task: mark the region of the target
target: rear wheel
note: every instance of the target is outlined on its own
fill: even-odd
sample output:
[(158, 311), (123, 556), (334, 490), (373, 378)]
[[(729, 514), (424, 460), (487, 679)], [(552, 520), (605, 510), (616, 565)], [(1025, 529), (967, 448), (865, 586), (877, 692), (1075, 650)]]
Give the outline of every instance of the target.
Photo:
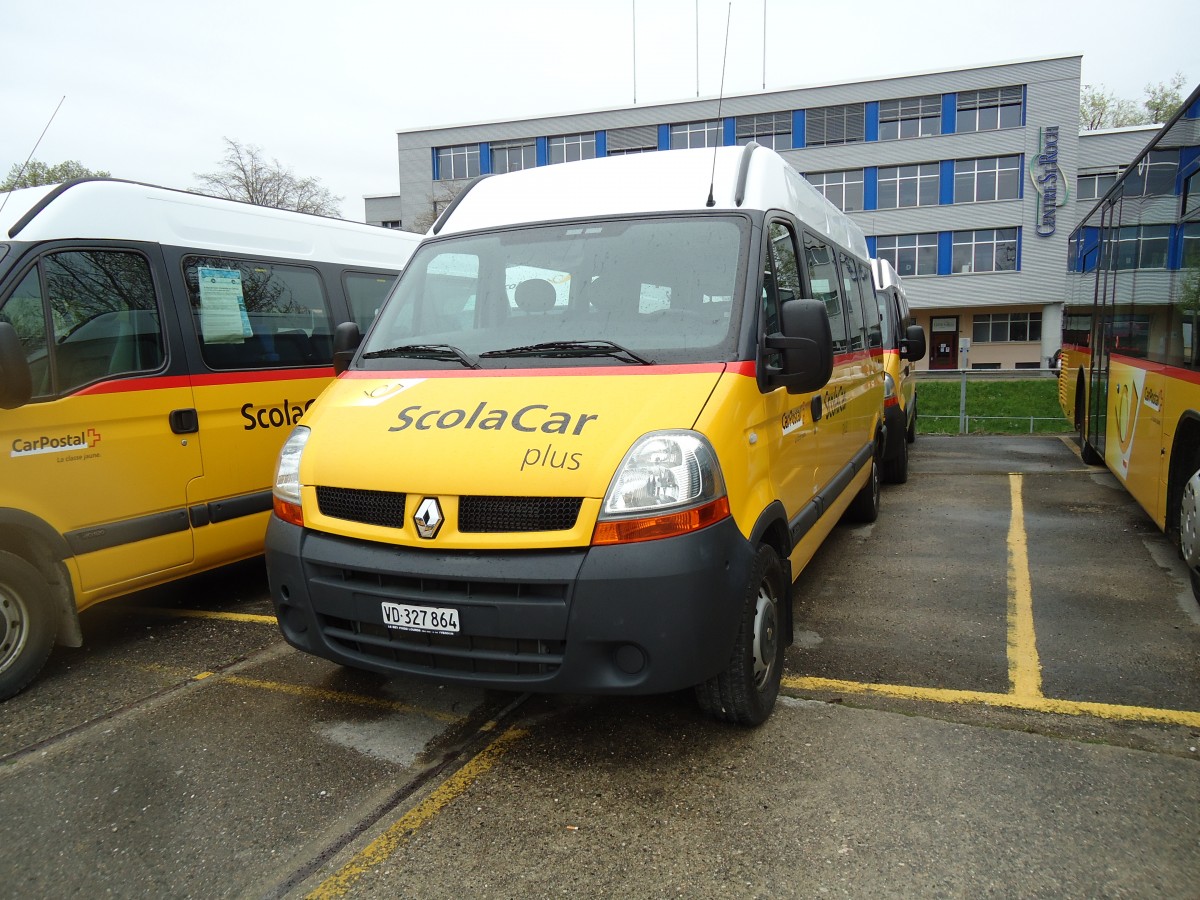
[(41, 669), (49, 655), (55, 639), (55, 620), (52, 614), (47, 586), (36, 569), (22, 558), (0, 550), (0, 701), (13, 696), (31, 682)]
[(779, 557), (771, 546), (762, 545), (758, 549), (742, 601), (741, 620), (731, 659), (726, 670), (696, 687), (696, 696), (702, 710), (712, 717), (736, 724), (757, 725), (766, 720), (772, 712), (779, 692), (786, 642), (780, 632), (780, 623), (785, 620), (781, 606), (789, 598)]
[(917, 431), (916, 427), (917, 421), (917, 415), (916, 402), (914, 397), (912, 414), (907, 427), (906, 434), (906, 439), (907, 443), (914, 443), (917, 435)]
[(852, 521), (865, 524), (875, 522), (878, 517), (880, 506), (881, 476), (879, 463), (877, 457), (873, 456), (870, 463), (870, 475), (867, 482), (855, 497), (847, 509), (846, 516)]

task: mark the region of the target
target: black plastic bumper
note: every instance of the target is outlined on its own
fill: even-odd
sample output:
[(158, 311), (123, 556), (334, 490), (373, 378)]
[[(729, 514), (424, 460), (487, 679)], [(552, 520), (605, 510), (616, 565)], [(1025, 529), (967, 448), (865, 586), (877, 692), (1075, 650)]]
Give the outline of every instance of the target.
[[(448, 552), (350, 540), (300, 528), (272, 517), (267, 533), (266, 556), (271, 592), (283, 636), (295, 647), (352, 667), (499, 689), (573, 693), (661, 693), (699, 684), (728, 666), (754, 554), (731, 518), (686, 536), (632, 544), (575, 549), (496, 552)], [(458, 610), (460, 633), (444, 635), (397, 630), (384, 625), (382, 602)]]

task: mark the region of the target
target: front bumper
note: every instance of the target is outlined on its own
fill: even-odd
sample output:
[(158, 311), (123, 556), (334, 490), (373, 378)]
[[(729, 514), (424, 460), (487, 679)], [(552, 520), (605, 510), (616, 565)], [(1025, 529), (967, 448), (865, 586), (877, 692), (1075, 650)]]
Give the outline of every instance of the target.
[[(488, 688), (571, 693), (662, 693), (699, 684), (728, 667), (755, 553), (731, 518), (685, 536), (641, 543), (564, 550), (458, 551), (403, 547), (336, 537), (294, 526), (272, 517), (267, 533), (266, 554), (271, 593), (283, 635), (294, 647), (343, 664), (391, 675), (403, 674)], [(388, 629), (381, 615), (383, 602), (458, 609), (461, 632), (453, 636)]]

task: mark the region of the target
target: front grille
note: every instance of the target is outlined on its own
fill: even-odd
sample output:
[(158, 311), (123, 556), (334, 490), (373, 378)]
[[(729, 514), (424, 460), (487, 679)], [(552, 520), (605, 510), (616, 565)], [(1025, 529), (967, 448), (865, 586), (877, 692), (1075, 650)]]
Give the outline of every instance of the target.
[(583, 498), (482, 496), (463, 496), (460, 501), (458, 528), (463, 533), (533, 532), (569, 530), (575, 526)]
[(519, 678), (544, 676), (555, 673), (562, 663), (564, 643), (560, 641), (475, 636), (466, 634), (442, 635), (398, 631), (381, 625), (328, 616), (320, 616), (321, 631), (330, 643), (357, 654), (412, 670), (489, 674)]
[(318, 486), (316, 490), (319, 510), (324, 516), (391, 528), (404, 528), (404, 522), (406, 494), (401, 493), (373, 490), (350, 489), (325, 486)]
[[(572, 497), (468, 496), (460, 497), (458, 530), (464, 533), (497, 533), (566, 531), (575, 527), (583, 498)], [(316, 490), (319, 510), (324, 516), (366, 524), (398, 529), (405, 528), (405, 494), (397, 492), (318, 486)]]

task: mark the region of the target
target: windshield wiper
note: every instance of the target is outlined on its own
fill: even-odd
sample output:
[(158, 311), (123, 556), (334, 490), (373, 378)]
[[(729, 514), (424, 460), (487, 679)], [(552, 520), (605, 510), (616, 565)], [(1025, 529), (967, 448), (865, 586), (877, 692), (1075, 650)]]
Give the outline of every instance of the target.
[(477, 358), (452, 345), (446, 344), (411, 344), (375, 351), (366, 352), (362, 355), (362, 359), (372, 359), (396, 356), (405, 356), (418, 358), (439, 359), (454, 359), (460, 362), (466, 367), (478, 370), (481, 366)]
[(479, 354), (480, 358), (535, 356), (558, 357), (606, 356), (618, 358), (625, 357), (625, 361), (645, 365), (654, 365), (653, 361), (645, 358), (621, 345), (607, 340), (578, 340), (574, 341), (554, 341), (499, 350), (486, 351)]

